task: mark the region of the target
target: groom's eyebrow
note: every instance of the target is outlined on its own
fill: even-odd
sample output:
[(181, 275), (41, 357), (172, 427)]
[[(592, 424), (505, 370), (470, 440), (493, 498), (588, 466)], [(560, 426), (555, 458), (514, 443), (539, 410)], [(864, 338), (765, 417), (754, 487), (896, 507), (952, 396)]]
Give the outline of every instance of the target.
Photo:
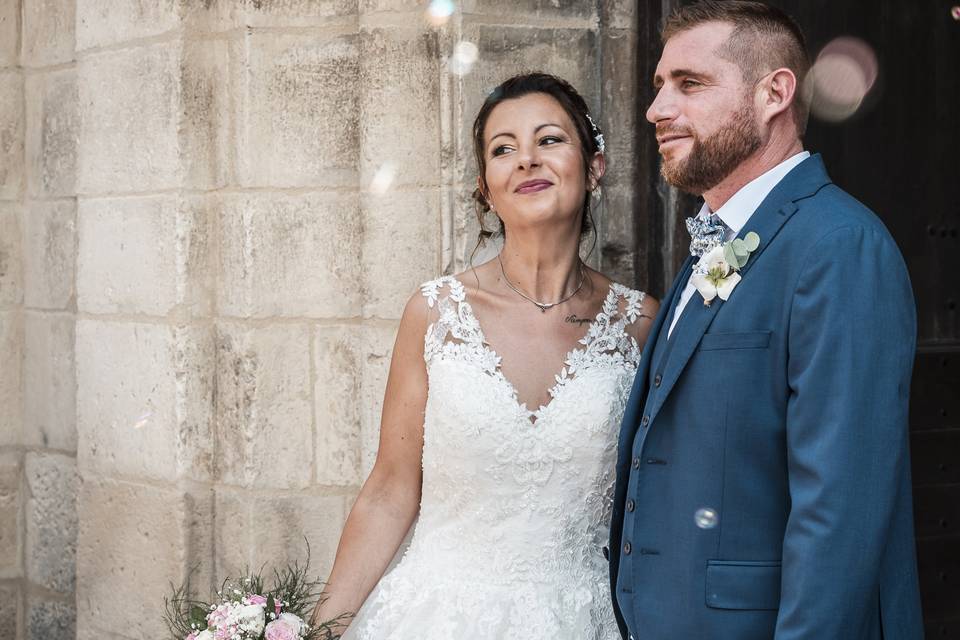
[[(676, 79), (686, 77), (691, 77), (710, 80), (711, 76), (703, 72), (681, 68), (681, 69), (672, 69), (669, 74), (671, 79)], [(659, 89), (664, 83), (664, 78), (659, 74), (654, 77), (653, 84), (654, 88)]]

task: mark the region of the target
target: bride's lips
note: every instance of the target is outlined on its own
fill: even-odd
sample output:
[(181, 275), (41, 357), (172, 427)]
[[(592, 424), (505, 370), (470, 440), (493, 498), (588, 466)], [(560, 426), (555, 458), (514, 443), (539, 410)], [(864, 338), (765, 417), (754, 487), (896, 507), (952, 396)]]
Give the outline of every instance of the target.
[(553, 186), (553, 183), (542, 179), (534, 179), (522, 183), (515, 189), (516, 193), (525, 194), (533, 193), (541, 191)]

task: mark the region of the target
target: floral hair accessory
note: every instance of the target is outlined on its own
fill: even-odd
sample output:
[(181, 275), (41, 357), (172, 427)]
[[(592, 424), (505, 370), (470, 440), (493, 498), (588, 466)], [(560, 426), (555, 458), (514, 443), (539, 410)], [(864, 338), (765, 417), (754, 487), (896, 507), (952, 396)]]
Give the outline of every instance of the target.
[(589, 122), (591, 126), (595, 142), (596, 142), (599, 152), (603, 153), (605, 150), (605, 142), (603, 134), (590, 115), (586, 113), (586, 117)]

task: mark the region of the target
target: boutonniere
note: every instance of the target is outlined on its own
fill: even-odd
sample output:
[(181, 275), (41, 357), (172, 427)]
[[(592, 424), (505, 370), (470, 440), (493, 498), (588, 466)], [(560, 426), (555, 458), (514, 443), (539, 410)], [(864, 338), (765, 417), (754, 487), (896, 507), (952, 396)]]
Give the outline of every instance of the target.
[(760, 243), (759, 235), (751, 231), (742, 239), (736, 239), (718, 246), (702, 256), (693, 269), (691, 281), (703, 297), (705, 306), (710, 306), (714, 298), (718, 297), (725, 302), (741, 279), (740, 270), (746, 265), (751, 253), (757, 249)]

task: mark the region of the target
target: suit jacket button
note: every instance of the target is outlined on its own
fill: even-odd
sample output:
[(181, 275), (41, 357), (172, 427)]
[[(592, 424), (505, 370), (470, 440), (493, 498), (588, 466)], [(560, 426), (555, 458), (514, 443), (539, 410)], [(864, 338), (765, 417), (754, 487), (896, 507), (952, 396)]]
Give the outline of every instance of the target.
[(632, 546), (630, 542), (629, 541), (624, 543), (623, 547), (623, 551), (625, 555), (630, 555), (632, 551)]
[(662, 380), (662, 376), (661, 374), (657, 374), (654, 379), (654, 386), (658, 388), (661, 384)]
[(641, 461), (639, 457), (634, 457), (632, 463), (633, 468), (635, 469), (639, 469), (640, 467)]
[(644, 415), (641, 421), (641, 426), (645, 428), (649, 425), (650, 420), (648, 415)]
[(632, 499), (628, 499), (626, 503), (626, 510), (629, 512), (633, 512), (635, 509), (635, 503)]

